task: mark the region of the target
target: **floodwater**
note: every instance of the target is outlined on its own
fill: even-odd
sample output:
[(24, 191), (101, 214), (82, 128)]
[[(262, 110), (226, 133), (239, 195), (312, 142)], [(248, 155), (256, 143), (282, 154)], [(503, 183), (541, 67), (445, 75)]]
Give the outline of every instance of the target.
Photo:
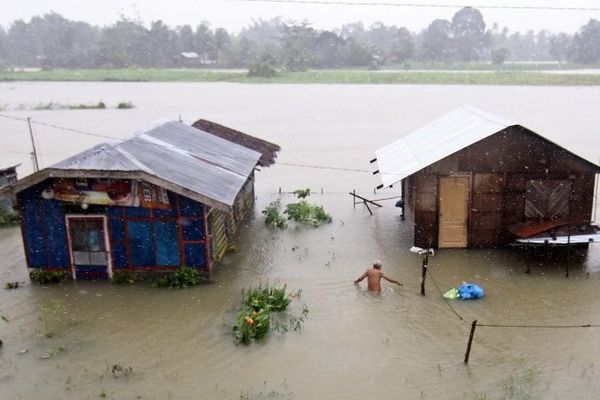
[[(471, 323), (521, 325), (600, 324), (600, 245), (570, 259), (570, 279), (564, 277), (566, 258), (559, 256), (531, 263), (531, 275), (526, 275), (527, 260), (522, 254), (508, 250), (443, 250), (430, 259), (430, 269), (442, 292), (467, 280), (483, 285), (488, 296), (480, 301), (451, 303), (465, 321), (461, 321), (442, 300), (432, 280), (427, 279), (427, 297), (419, 295), (420, 257), (409, 252), (411, 227), (401, 221), (391, 199), (371, 216), (361, 204), (354, 208), (348, 192), (354, 189), (370, 198), (397, 196), (395, 189), (372, 193), (379, 182), (369, 164), (375, 149), (459, 106), (469, 103), (516, 121), (593, 160), (599, 160), (598, 108), (600, 88), (504, 87), (462, 86), (271, 85), (160, 83), (4, 83), (0, 85), (0, 104), (9, 110), (1, 114), (63, 126), (90, 133), (120, 138), (164, 120), (207, 118), (281, 144), (283, 149), (276, 165), (257, 173), (257, 204), (253, 215), (239, 231), (236, 250), (215, 267), (215, 283), (185, 290), (163, 290), (140, 284), (119, 286), (104, 282), (78, 282), (42, 288), (28, 283), (15, 290), (0, 289), (0, 312), (8, 321), (0, 321), (0, 399), (308, 399), (467, 399), (554, 398), (587, 399), (600, 397), (600, 328), (541, 329), (479, 327), (476, 331), (469, 366), (462, 363)], [(235, 344), (230, 330), (245, 287), (267, 281), (285, 283), (289, 289), (302, 289), (301, 296), (293, 301), (290, 313), (296, 316), (305, 304), (310, 312), (300, 331), (274, 332), (263, 341), (246, 346)], [(333, 215), (333, 223), (316, 229), (291, 225), (286, 231), (266, 229), (260, 212), (271, 200), (292, 201), (291, 190), (310, 186), (316, 193), (310, 197)], [(43, 167), (106, 139), (34, 125)], [(2, 163), (22, 163), (21, 175), (31, 172), (27, 126), (22, 121), (0, 119)], [(19, 229), (0, 229), (0, 282), (27, 281)], [(385, 283), (383, 295), (373, 295), (351, 284), (376, 257), (382, 260), (386, 273), (403, 281), (405, 288)], [(51, 101), (67, 104), (101, 101), (113, 108), (119, 101), (133, 101), (136, 109), (9, 111)], [(308, 168), (298, 164), (342, 168), (347, 170)]]

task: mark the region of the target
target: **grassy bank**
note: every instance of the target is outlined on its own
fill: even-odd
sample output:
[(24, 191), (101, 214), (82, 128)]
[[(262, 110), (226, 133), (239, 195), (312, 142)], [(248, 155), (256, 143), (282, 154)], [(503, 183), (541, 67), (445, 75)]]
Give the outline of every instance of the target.
[(0, 71), (0, 81), (112, 81), (135, 82), (218, 82), (263, 83), (316, 84), (431, 84), (442, 85), (446, 84), (467, 85), (516, 85), (561, 86), (593, 86), (600, 85), (600, 74), (552, 74), (536, 72), (514, 71), (491, 72), (405, 71), (388, 70), (384, 71), (349, 70), (312, 70), (301, 72), (282, 72), (275, 78), (251, 78), (244, 72), (238, 70), (230, 71), (223, 70), (213, 71), (194, 69), (90, 69), (86, 70), (9, 71)]

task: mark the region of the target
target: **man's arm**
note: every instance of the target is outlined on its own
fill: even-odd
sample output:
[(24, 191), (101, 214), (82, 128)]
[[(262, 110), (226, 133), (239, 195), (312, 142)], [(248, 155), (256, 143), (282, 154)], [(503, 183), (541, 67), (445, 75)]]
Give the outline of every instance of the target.
[(382, 278), (392, 283), (394, 283), (398, 285), (403, 286), (403, 284), (399, 282), (399, 281), (389, 277), (383, 273), (382, 276)]
[(359, 278), (354, 281), (354, 285), (355, 283), (356, 285), (360, 282), (367, 277), (367, 272), (365, 271)]

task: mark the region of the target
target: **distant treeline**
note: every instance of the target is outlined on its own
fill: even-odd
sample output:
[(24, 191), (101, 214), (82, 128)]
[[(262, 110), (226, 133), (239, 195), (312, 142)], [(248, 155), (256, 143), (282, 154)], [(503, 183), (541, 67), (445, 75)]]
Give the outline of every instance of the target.
[(501, 63), (507, 60), (530, 61), (569, 61), (586, 64), (600, 62), (600, 22), (592, 19), (574, 35), (544, 31), (521, 33), (499, 28), (497, 24), (487, 28), (480, 10), (466, 6), (454, 14), (452, 20), (436, 19), (422, 32), (414, 33), (405, 28), (376, 23), (366, 29), (362, 23), (350, 23), (332, 31), (315, 29), (306, 22), (301, 23), (285, 21), (280, 18), (256, 21), (234, 34), (222, 28), (212, 29), (206, 22), (194, 27), (187, 25), (169, 27), (159, 20), (146, 25), (141, 21), (122, 17), (114, 25), (99, 27), (83, 22), (71, 21), (56, 13), (33, 17), (28, 23), (19, 19), (6, 28), (0, 27), (0, 67), (78, 68), (181, 67), (246, 68), (266, 63), (270, 66), (292, 70), (303, 70), (309, 68), (377, 67), (410, 63), (456, 63), (489, 61)]

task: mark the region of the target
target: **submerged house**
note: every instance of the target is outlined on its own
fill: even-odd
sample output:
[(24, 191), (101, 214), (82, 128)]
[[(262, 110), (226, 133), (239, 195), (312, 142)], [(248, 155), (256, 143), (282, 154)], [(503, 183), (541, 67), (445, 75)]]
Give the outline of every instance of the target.
[[(0, 224), (3, 224), (9, 222), (8, 220), (12, 218), (14, 214), (13, 206), (11, 196), (6, 194), (0, 194)], [(21, 165), (19, 164), (1, 168), (0, 169), (0, 189), (1, 189), (17, 181), (17, 174), (16, 169)]]
[(63, 270), (76, 279), (109, 279), (115, 271), (143, 272), (166, 271), (185, 266), (211, 271), (212, 263), (222, 256), (245, 213), (254, 204), (254, 171), (257, 166), (268, 166), (274, 162), (278, 146), (241, 133), (243, 141), (272, 150), (264, 154), (238, 143), (234, 135), (224, 139), (206, 131), (177, 122), (170, 122), (139, 134), (117, 145), (101, 144), (29, 176), (5, 188), (17, 199), (16, 206), (19, 212), (27, 264), (30, 270)]
[(406, 217), (414, 226), (414, 245), (421, 247), (452, 248), (484, 248), (505, 246), (519, 237), (516, 233), (542, 233), (545, 229), (570, 224), (589, 226), (592, 216), (596, 174), (600, 173), (600, 166), (565, 149), (531, 130), (471, 106), (466, 105), (376, 151), (376, 160), (382, 183), (379, 188), (401, 184)]

